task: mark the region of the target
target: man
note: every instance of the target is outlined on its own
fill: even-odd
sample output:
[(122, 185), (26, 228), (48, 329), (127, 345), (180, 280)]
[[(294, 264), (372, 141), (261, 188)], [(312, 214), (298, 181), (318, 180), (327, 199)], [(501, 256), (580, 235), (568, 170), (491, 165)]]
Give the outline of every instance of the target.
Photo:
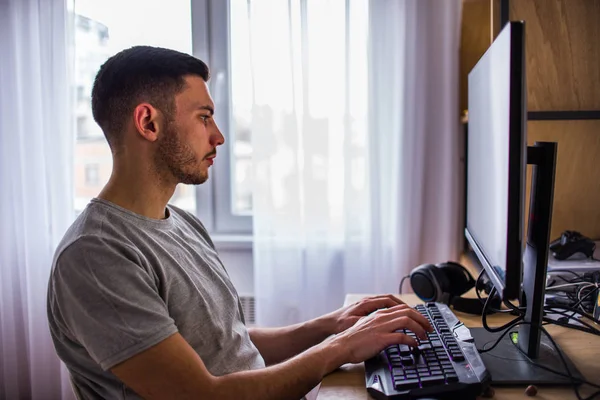
[(194, 216), (168, 203), (178, 183), (200, 184), (206, 181), (218, 147), (225, 141), (213, 118), (214, 106), (207, 87), (209, 68), (199, 59), (175, 51), (144, 46), (131, 48), (114, 55), (99, 69), (92, 92), (92, 114), (106, 136), (113, 155), (113, 171), (108, 183), (71, 226), (56, 251), (48, 294), (48, 317), (56, 351), (68, 367), (76, 390), (82, 398), (211, 399), (299, 399), (318, 384), (325, 375), (345, 363), (364, 361), (392, 343), (416, 344), (410, 337), (394, 331), (407, 327), (421, 337), (433, 329), (424, 317), (391, 296), (371, 298), (308, 322), (285, 328), (246, 328), (238, 297), (204, 227)]

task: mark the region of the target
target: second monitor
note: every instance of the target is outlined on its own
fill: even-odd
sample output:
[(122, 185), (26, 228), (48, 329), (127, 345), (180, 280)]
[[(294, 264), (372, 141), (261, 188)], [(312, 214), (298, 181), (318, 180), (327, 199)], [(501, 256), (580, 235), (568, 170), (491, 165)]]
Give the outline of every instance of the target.
[[(570, 371), (565, 370), (557, 349), (546, 336), (542, 326), (550, 224), (553, 199), (556, 152), (556, 143), (538, 143), (532, 147), (527, 147), (526, 123), (527, 111), (525, 61), (525, 24), (521, 22), (510, 22), (504, 28), (470, 73), (468, 82), (469, 122), (467, 181), (467, 223), (465, 235), (494, 286), (491, 296), (496, 293), (512, 308), (510, 300), (519, 299), (521, 304), (513, 309), (519, 316), (504, 329), (470, 329), (495, 384), (572, 384), (569, 374), (580, 376), (571, 362), (567, 362)], [(533, 164), (528, 231), (527, 238), (524, 233), (526, 164)], [(558, 374), (534, 366), (534, 364), (546, 366)], [(485, 350), (497, 342), (497, 347), (490, 351)], [(506, 335), (500, 340), (500, 331)]]

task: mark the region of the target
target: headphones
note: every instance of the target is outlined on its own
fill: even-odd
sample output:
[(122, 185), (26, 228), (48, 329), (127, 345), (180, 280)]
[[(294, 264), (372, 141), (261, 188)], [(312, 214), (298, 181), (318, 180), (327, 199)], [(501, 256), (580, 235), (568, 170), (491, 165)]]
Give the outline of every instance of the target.
[[(457, 311), (478, 315), (482, 315), (484, 306), (478, 298), (466, 298), (460, 297), (476, 285), (476, 281), (465, 267), (456, 262), (448, 261), (448, 262), (437, 264), (423, 264), (413, 269), (410, 274), (410, 283), (414, 292), (419, 298), (425, 302), (440, 302), (451, 306)], [(480, 281), (476, 289), (483, 290), (489, 295), (492, 289), (492, 284), (489, 280), (485, 282)], [(500, 299), (496, 297), (490, 300), (491, 304), (491, 308), (500, 309)]]

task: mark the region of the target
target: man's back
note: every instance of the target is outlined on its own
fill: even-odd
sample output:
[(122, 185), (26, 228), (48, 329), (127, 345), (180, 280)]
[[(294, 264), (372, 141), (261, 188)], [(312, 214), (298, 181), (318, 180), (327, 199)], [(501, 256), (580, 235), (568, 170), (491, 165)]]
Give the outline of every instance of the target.
[(244, 323), (238, 296), (203, 226), (192, 215), (169, 205), (167, 218), (163, 220), (146, 218), (103, 200), (94, 199), (67, 232), (56, 253), (48, 293), (48, 314), (52, 336), (58, 353), (69, 369), (80, 392), (87, 398), (136, 398), (135, 394), (122, 385), (109, 369), (156, 344), (178, 331), (198, 354), (211, 374), (218, 376), (238, 371), (264, 367), (264, 361), (250, 339)]

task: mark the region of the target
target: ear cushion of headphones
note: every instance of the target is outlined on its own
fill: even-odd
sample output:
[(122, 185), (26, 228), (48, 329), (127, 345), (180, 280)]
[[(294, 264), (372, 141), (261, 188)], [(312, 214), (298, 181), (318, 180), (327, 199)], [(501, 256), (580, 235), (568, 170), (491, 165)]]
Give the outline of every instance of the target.
[(449, 283), (447, 276), (436, 265), (430, 264), (424, 264), (414, 268), (410, 275), (410, 283), (412, 288), (416, 295), (424, 301), (442, 301), (442, 297), (450, 282)]
[(452, 262), (448, 262), (439, 265), (449, 281), (449, 287), (445, 291), (453, 297), (456, 296), (460, 296), (475, 286), (475, 281), (466, 268), (459, 264)]

